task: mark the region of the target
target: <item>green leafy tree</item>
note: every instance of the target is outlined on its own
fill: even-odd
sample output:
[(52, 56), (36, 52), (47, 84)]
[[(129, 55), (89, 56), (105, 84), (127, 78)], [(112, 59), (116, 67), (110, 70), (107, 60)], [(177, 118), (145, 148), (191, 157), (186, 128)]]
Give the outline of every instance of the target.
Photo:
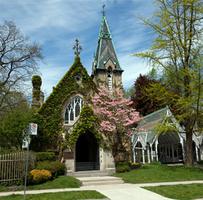
[(157, 68), (163, 72), (162, 77), (162, 81), (165, 87), (160, 84), (156, 84), (148, 90), (149, 94), (157, 98), (157, 99), (174, 105), (178, 114), (177, 116), (182, 124), (184, 125), (186, 134), (186, 165), (190, 167), (193, 163), (192, 136), (195, 131), (199, 128), (198, 123), (201, 118), (203, 105), (202, 104), (203, 100), (202, 93), (203, 89), (202, 78), (203, 69), (202, 60), (202, 39), (201, 41), (202, 33), (202, 19), (203, 5), (201, 0), (156, 0), (160, 10), (155, 14), (156, 18), (154, 22), (148, 20), (144, 20), (144, 23), (152, 28), (156, 32), (157, 36), (153, 43), (152, 47), (146, 52), (135, 54), (138, 56), (149, 59), (153, 67)]
[(159, 83), (159, 82), (153, 79), (152, 79), (145, 75), (141, 75), (140, 73), (140, 75), (136, 80), (134, 86), (134, 91), (135, 91), (132, 97), (133, 105), (138, 112), (140, 112), (141, 115), (144, 116), (153, 112), (157, 110), (166, 106), (166, 103), (161, 101), (159, 101), (153, 96), (148, 94), (147, 88), (148, 89), (150, 88), (152, 84)]
[(16, 149), (21, 149), (22, 143), (24, 136), (24, 131), (28, 125), (28, 124), (31, 120), (32, 116), (32, 112), (27, 103), (25, 99), (24, 98), (24, 102), (23, 102), (19, 105), (5, 113), (4, 115), (0, 117), (0, 139), (1, 137), (0, 144), (0, 150), (7, 149), (7, 150), (11, 149), (15, 150)]

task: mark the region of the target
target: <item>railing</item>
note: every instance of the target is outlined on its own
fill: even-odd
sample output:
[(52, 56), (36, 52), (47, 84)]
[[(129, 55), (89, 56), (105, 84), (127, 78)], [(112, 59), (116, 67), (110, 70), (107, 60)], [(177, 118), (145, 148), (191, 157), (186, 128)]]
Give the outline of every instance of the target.
[[(23, 152), (9, 153), (0, 155), (0, 183), (4, 182), (9, 183), (11, 183), (17, 181), (23, 180), (25, 168), (26, 152), (25, 152), (21, 151)], [(29, 153), (29, 165), (30, 167), (34, 165), (34, 157), (33, 153)]]

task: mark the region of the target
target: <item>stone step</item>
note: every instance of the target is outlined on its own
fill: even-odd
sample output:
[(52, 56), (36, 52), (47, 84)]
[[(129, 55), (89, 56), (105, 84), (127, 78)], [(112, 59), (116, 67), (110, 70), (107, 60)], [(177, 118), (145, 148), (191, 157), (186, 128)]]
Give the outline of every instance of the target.
[(97, 185), (101, 185), (116, 184), (120, 184), (124, 183), (123, 180), (117, 177), (107, 176), (100, 176), (98, 177), (78, 177), (78, 178), (81, 182), (83, 186)]
[(77, 177), (95, 177), (106, 176), (111, 175), (116, 171), (113, 169), (111, 170), (102, 171), (98, 170), (85, 171), (81, 171), (68, 173), (66, 174), (69, 175)]

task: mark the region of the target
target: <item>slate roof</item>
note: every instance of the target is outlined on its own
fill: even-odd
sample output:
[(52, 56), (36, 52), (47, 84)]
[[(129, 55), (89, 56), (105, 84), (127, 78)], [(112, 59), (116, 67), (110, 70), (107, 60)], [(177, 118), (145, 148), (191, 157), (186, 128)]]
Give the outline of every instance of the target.
[(147, 115), (144, 117), (143, 118), (138, 124), (137, 129), (141, 129), (142, 131), (142, 128), (145, 132), (149, 131), (152, 131), (155, 127), (157, 124), (161, 123), (167, 114), (167, 112), (169, 108), (167, 107), (164, 108)]
[(94, 56), (93, 68), (93, 72), (97, 69), (105, 69), (105, 63), (108, 62), (109, 58), (116, 66), (116, 69), (114, 70), (123, 71), (120, 66), (119, 62), (117, 58), (116, 53), (114, 48), (112, 39), (108, 24), (107, 20), (105, 15), (103, 15), (99, 33), (98, 43), (95, 58)]
[(166, 108), (161, 109), (150, 114), (144, 117), (143, 118), (138, 124), (138, 125), (134, 131), (134, 133), (132, 139), (133, 144), (134, 144), (139, 140), (142, 144), (144, 147), (147, 143), (152, 144), (153, 142), (157, 136), (157, 134), (154, 129), (157, 125), (163, 122), (166, 118), (166, 117), (170, 117), (170, 119), (176, 126), (179, 130), (179, 134), (182, 135), (183, 131), (183, 130), (180, 126), (171, 112), (168, 106), (164, 107)]

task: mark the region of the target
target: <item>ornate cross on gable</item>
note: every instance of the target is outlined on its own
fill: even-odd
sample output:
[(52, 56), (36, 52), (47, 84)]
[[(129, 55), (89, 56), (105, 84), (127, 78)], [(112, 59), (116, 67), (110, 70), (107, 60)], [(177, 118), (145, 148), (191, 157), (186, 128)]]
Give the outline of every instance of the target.
[(79, 56), (82, 49), (81, 44), (80, 46), (79, 41), (77, 38), (75, 41), (75, 45), (73, 46), (74, 54), (77, 56)]

